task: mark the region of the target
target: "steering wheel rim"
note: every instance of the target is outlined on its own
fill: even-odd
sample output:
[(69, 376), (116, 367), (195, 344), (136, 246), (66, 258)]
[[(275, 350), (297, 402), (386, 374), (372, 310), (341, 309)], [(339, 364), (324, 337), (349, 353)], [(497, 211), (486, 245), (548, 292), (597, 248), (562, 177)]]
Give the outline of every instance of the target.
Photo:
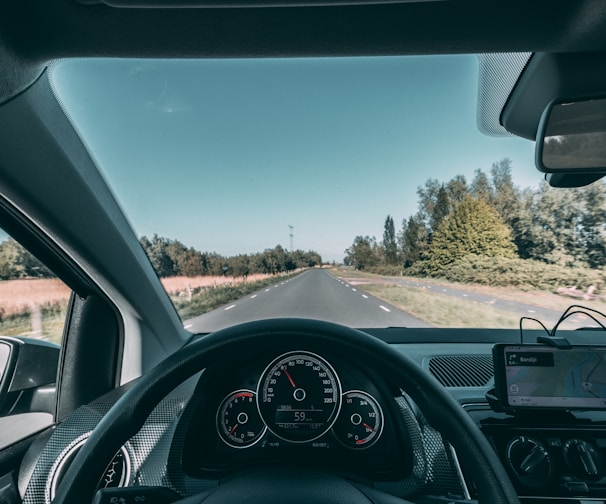
[(236, 348), (242, 353), (251, 348), (283, 346), (288, 340), (296, 342), (296, 349), (332, 349), (346, 355), (355, 355), (398, 380), (404, 390), (417, 404), (429, 423), (444, 435), (453, 446), (465, 466), (482, 468), (474, 472), (479, 501), (496, 504), (517, 504), (519, 500), (511, 482), (492, 447), (471, 418), (437, 380), (404, 354), (378, 339), (355, 329), (331, 323), (307, 319), (273, 319), (242, 324), (224, 329), (203, 337), (181, 348), (139, 379), (112, 407), (95, 428), (66, 472), (57, 490), (53, 504), (67, 504), (75, 502), (91, 502), (99, 475), (120, 447), (136, 434), (158, 402), (177, 386), (198, 372), (219, 362)]

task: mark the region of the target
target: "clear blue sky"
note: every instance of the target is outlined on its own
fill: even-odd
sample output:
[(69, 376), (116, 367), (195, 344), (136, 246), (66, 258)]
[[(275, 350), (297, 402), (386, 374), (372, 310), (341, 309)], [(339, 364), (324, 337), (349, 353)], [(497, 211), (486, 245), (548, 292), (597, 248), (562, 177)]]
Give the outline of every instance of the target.
[(488, 172), (492, 163), (508, 156), (512, 161), (515, 182), (521, 186), (537, 186), (542, 179), (533, 162), (534, 142), (512, 138), (493, 138), (482, 135), (476, 128), (477, 59), (472, 56), (442, 57), (267, 60), (145, 61), (94, 60), (62, 62), (53, 69), (53, 83), (139, 236), (158, 234), (200, 249), (228, 255), (256, 252), (279, 244), (289, 248), (289, 224), (294, 226), (294, 248), (317, 250), (325, 260), (339, 260), (356, 235), (373, 235), (381, 239), (385, 217), (392, 214), (397, 226), (417, 209), (416, 189), (430, 177), (445, 181), (460, 173), (470, 181), (477, 167)]

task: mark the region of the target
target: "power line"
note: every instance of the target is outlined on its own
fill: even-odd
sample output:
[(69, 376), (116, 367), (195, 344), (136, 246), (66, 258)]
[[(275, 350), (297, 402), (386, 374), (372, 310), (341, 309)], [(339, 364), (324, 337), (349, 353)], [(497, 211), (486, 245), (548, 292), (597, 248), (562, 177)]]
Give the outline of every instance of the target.
[(294, 236), (293, 232), (294, 226), (290, 225), (287, 226), (290, 228), (290, 235), (289, 233), (290, 239), (290, 249), (291, 255), (293, 252), (293, 242)]

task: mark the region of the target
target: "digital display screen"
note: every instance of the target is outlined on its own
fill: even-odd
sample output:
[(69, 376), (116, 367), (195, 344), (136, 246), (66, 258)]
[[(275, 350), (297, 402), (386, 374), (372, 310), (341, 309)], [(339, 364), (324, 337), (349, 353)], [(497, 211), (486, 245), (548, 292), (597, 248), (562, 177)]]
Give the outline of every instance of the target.
[(522, 346), (504, 345), (500, 354), (501, 366), (497, 366), (496, 373), (501, 368), (503, 376), (497, 378), (497, 382), (505, 379), (501, 386), (508, 406), (516, 408), (532, 408), (591, 409), (606, 409), (606, 348), (594, 346), (576, 346), (571, 349), (561, 349), (544, 346)]
[(286, 408), (277, 408), (275, 416), (275, 422), (282, 427), (288, 428), (290, 426), (291, 428), (295, 426), (303, 425), (307, 428), (315, 429), (323, 426), (325, 422), (318, 422), (318, 413), (322, 413), (323, 410), (311, 409), (303, 409), (299, 410)]

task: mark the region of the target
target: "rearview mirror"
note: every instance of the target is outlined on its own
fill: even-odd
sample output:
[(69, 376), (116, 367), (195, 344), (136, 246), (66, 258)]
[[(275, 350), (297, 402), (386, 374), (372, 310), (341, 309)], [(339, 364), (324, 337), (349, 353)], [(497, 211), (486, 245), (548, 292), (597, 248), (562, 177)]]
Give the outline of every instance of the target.
[(592, 99), (592, 100), (557, 102), (548, 105), (541, 119), (537, 133), (536, 150), (536, 165), (539, 170), (546, 173), (559, 174), (596, 174), (595, 180), (606, 173), (606, 99)]

